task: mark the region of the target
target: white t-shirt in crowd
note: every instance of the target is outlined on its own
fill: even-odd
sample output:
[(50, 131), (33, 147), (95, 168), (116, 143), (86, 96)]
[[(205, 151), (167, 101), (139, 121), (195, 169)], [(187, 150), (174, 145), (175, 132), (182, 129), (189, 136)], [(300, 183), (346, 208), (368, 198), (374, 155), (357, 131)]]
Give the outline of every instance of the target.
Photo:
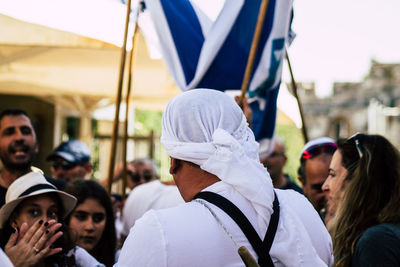
[(0, 249), (0, 266), (5, 267), (12, 267), (14, 266), (8, 257), (2, 249)]
[(135, 223), (136, 220), (142, 217), (145, 212), (152, 209), (157, 210), (176, 206), (184, 202), (179, 192), (178, 188), (174, 185), (166, 185), (162, 183), (158, 180), (153, 181), (139, 185), (132, 190), (129, 195), (124, 206), (122, 222), (123, 222), (122, 233), (126, 236), (128, 235), (131, 228)]
[(101, 267), (105, 267), (105, 265), (99, 262), (88, 252), (84, 249), (78, 246), (76, 246), (68, 252), (67, 255), (74, 255), (77, 267), (78, 266), (84, 266)]

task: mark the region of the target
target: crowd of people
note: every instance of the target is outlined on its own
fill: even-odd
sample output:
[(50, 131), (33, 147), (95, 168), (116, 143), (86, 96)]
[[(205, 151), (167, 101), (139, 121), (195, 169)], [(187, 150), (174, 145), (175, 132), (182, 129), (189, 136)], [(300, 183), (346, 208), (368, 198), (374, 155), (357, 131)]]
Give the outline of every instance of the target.
[[(263, 266), (400, 266), (400, 153), (385, 137), (359, 133), (347, 139), (334, 140), (327, 137), (316, 138), (306, 143), (299, 156), (298, 183), (283, 170), (287, 160), (285, 144), (279, 137), (257, 143), (242, 111), (233, 98), (217, 90), (199, 89), (182, 93), (171, 100), (163, 113), (161, 142), (170, 157), (170, 173), (174, 180), (174, 185), (161, 183), (155, 163), (147, 158), (131, 160), (127, 168), (129, 195), (123, 204), (118, 195), (110, 196), (101, 183), (88, 178), (92, 170), (89, 147), (77, 140), (63, 142), (46, 158), (51, 164), (52, 176), (47, 176), (31, 165), (39, 149), (34, 126), (28, 114), (20, 109), (6, 109), (0, 115), (0, 157), (2, 165), (0, 177), (0, 266)], [(122, 168), (116, 168), (115, 181), (121, 177)]]

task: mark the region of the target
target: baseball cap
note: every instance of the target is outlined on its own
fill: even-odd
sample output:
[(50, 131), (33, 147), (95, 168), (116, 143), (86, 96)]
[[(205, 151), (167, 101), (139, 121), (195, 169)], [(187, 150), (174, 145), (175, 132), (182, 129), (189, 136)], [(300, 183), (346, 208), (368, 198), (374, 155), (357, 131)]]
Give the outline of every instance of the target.
[(90, 161), (90, 151), (88, 147), (83, 143), (77, 140), (72, 140), (63, 142), (58, 146), (56, 148), (47, 158), (48, 161), (54, 161), (56, 157), (60, 157), (67, 161), (71, 163), (85, 163)]
[(308, 141), (302, 150), (300, 156), (300, 161), (303, 159), (307, 159), (312, 157), (322, 152), (326, 152), (332, 154), (333, 154), (337, 147), (337, 146), (334, 139), (327, 137), (321, 137)]

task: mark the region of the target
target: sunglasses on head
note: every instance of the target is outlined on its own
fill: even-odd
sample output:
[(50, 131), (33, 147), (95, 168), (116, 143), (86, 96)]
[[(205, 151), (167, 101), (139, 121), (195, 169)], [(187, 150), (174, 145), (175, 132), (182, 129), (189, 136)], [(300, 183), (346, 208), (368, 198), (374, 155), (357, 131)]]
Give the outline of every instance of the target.
[(303, 153), (301, 158), (304, 160), (314, 157), (322, 153), (333, 154), (335, 151), (337, 147), (338, 146), (334, 143), (325, 143), (321, 144), (318, 144), (310, 147), (306, 150)]
[(360, 134), (358, 131), (357, 133), (356, 133), (352, 136), (347, 139), (346, 142), (351, 141), (353, 141), (355, 145), (360, 158), (362, 158), (363, 154), (364, 154), (363, 151), (362, 147), (359, 140)]
[(54, 162), (52, 163), (52, 167), (57, 170), (58, 168), (62, 168), (64, 170), (69, 170), (74, 168), (80, 164), (76, 163), (72, 163), (65, 161), (61, 161), (63, 162)]

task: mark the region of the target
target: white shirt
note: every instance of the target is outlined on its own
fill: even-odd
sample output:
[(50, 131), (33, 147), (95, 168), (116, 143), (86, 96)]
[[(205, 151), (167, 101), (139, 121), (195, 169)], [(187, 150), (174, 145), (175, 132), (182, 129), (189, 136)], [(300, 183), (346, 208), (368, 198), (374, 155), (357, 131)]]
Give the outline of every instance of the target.
[[(332, 244), (331, 237), (327, 230), (322, 220), (315, 209), (309, 201), (305, 196), (293, 190), (287, 190), (275, 189), (279, 200), (281, 209), (285, 209), (289, 208), (296, 213), (297, 217), (301, 220), (302, 224), (305, 228), (311, 240), (312, 244), (318, 255), (329, 266), (333, 265), (333, 249)], [(273, 246), (271, 250), (275, 247)]]
[(0, 266), (5, 267), (10, 267), (14, 266), (8, 257), (2, 249), (0, 249)]
[(67, 254), (68, 256), (73, 254), (75, 258), (76, 264), (78, 266), (84, 266), (101, 267), (105, 267), (105, 265), (101, 263), (100, 263), (90, 254), (84, 249), (78, 246), (75, 246), (74, 248), (70, 250)]
[(128, 235), (131, 228), (134, 225), (136, 220), (142, 217), (145, 212), (152, 209), (157, 210), (176, 206), (184, 202), (179, 192), (178, 188), (174, 185), (166, 185), (162, 183), (158, 180), (155, 180), (150, 182), (140, 185), (134, 188), (129, 195), (124, 206), (122, 222), (123, 223), (122, 232), (124, 235)]
[[(136, 222), (123, 246), (119, 260), (115, 266), (194, 266), (245, 266), (237, 252), (237, 248), (207, 208), (198, 202), (193, 201), (173, 208), (148, 212)], [(284, 198), (281, 205), (281, 212), (277, 232), (270, 253), (275, 266), (327, 266), (330, 262), (325, 262), (319, 257), (301, 220), (291, 208)], [(245, 215), (263, 240), (266, 230), (257, 226), (257, 215), (250, 202), (238, 193), (233, 187), (222, 182), (218, 182), (203, 190), (214, 192), (223, 196), (233, 202)], [(211, 208), (230, 233), (239, 246), (245, 245), (252, 255), (257, 258), (253, 249), (237, 224), (223, 211), (209, 203)], [(323, 246), (329, 250), (330, 237), (327, 241), (327, 230), (319, 226), (312, 231), (315, 236), (320, 235), (324, 237)], [(287, 229), (293, 226), (297, 231), (295, 236), (289, 235)], [(314, 216), (322, 223), (317, 213), (308, 212), (310, 216)], [(311, 205), (303, 205), (304, 210), (313, 209)], [(277, 194), (281, 195), (287, 194), (283, 191)], [(300, 195), (300, 201), (306, 200)]]

